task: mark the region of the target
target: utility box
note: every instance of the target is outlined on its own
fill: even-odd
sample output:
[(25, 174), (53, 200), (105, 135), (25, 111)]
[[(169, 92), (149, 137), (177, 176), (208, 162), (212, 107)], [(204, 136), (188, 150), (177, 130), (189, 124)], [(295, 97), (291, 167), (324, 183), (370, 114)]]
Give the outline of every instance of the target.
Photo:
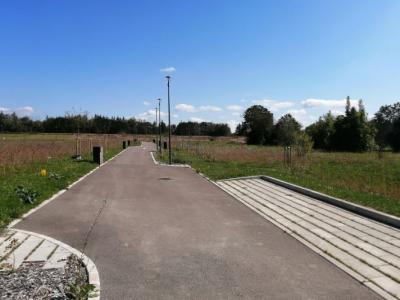
[(98, 164), (100, 165), (104, 162), (103, 155), (103, 147), (101, 146), (94, 146), (93, 149), (93, 161)]
[(123, 141), (122, 144), (123, 149), (126, 149), (127, 147), (127, 142), (125, 141)]

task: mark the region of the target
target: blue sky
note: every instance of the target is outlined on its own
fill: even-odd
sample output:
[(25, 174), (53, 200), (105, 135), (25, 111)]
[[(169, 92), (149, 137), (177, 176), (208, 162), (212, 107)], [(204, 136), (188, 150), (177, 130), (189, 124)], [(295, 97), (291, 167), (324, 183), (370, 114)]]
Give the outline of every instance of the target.
[(383, 104), (390, 104), (400, 100), (400, 0), (306, 1), (295, 0), (281, 1), (229, 1), (225, 0), (201, 1), (136, 1), (12, 0), (0, 2), (0, 110), (38, 118), (82, 111), (106, 115), (154, 119), (155, 98), (163, 98), (162, 111), (166, 113), (166, 74), (172, 75), (171, 92), (174, 123), (183, 120), (201, 120), (227, 122), (232, 126), (239, 122), (244, 109), (255, 103), (262, 104), (273, 111), (276, 118), (289, 111), (306, 126), (329, 110), (339, 113), (344, 110), (344, 99), (348, 94), (353, 100), (363, 99), (370, 116)]

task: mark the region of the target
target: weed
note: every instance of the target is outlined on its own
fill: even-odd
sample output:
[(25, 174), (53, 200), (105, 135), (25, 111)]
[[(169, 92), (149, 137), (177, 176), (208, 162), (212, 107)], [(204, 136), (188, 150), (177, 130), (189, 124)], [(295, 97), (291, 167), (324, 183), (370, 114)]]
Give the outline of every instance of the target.
[(22, 186), (17, 186), (17, 188), (15, 188), (15, 192), (21, 202), (25, 204), (32, 204), (36, 201), (39, 194), (38, 192), (32, 189), (26, 188), (25, 188)]

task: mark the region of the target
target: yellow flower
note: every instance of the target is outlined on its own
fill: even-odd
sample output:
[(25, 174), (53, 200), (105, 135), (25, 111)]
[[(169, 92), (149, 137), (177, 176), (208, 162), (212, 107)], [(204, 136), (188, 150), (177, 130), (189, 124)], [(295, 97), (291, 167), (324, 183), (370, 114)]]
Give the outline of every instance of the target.
[(40, 176), (44, 176), (42, 177), (47, 176), (47, 170), (45, 169), (41, 169), (40, 172)]

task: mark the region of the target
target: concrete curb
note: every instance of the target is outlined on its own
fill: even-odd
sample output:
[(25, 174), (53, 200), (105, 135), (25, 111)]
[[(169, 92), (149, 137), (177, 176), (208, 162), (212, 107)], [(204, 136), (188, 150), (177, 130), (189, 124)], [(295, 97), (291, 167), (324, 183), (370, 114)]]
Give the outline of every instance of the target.
[(96, 266), (92, 260), (82, 252), (60, 241), (45, 235), (40, 234), (24, 230), (16, 229), (12, 229), (15, 231), (38, 237), (49, 241), (67, 250), (81, 259), (87, 271), (89, 283), (95, 286), (95, 291), (90, 296), (89, 294), (89, 299), (96, 300), (100, 300), (100, 277)]
[(300, 186), (277, 179), (269, 176), (261, 175), (259, 178), (266, 181), (279, 185), (302, 194), (347, 210), (368, 218), (393, 227), (400, 229), (400, 218), (360, 205), (356, 204), (337, 198), (305, 188)]
[(71, 184), (66, 188), (59, 191), (49, 198), (49, 199), (45, 200), (37, 206), (31, 209), (27, 212), (21, 217), (13, 220), (13, 221), (8, 224), (7, 228), (10, 229), (30, 215), (44, 206), (51, 202), (71, 188), (84, 179), (109, 162), (111, 161), (121, 154), (127, 150), (128, 149), (123, 149), (123, 150), (102, 164), (98, 166), (81, 177)]
[(174, 167), (189, 168), (193, 168), (190, 165), (186, 164), (171, 164), (171, 165), (164, 163), (159, 162), (155, 159), (154, 154), (157, 151), (151, 151), (150, 153), (153, 161), (154, 163), (154, 164), (162, 166)]

